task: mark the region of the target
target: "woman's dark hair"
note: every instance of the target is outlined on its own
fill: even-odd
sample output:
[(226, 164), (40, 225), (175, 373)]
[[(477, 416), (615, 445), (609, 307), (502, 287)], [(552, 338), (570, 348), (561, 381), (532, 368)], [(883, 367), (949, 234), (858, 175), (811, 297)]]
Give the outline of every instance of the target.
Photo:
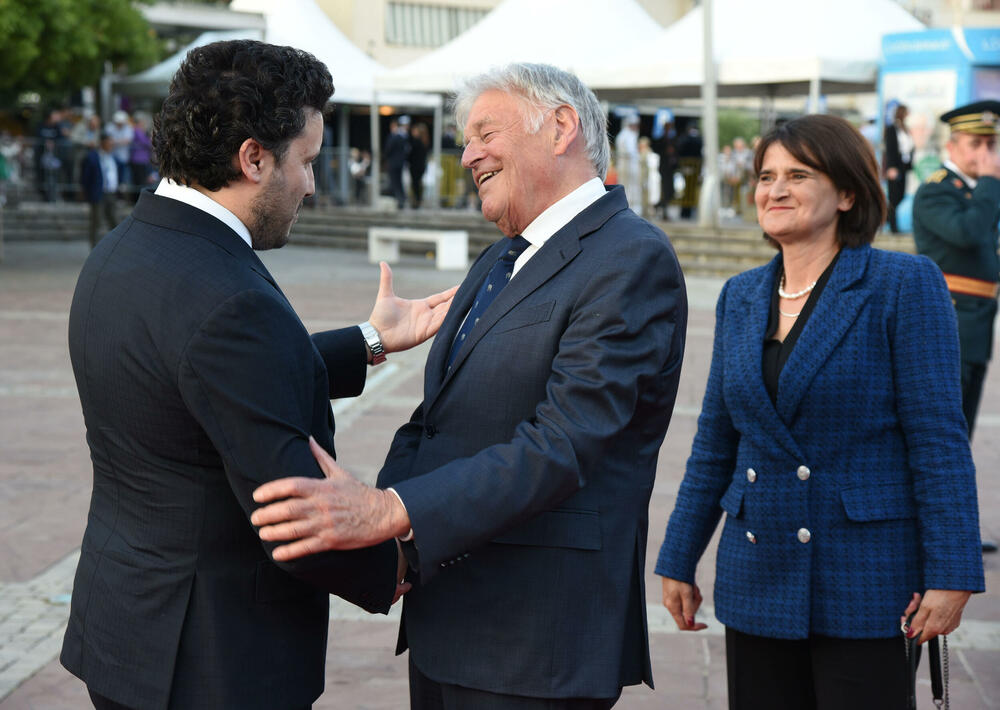
[(160, 113), (155, 117), (151, 139), (161, 175), (187, 185), (195, 183), (211, 191), (221, 189), (241, 174), (234, 158), (244, 141), (252, 137), (273, 154), (278, 162), (283, 158), (291, 141), (303, 131), (306, 120), (305, 107), (322, 112), (334, 89), (331, 77), (325, 65), (309, 53), (289, 47), (277, 46), (250, 40), (233, 40), (213, 43), (191, 50), (174, 77)]
[[(774, 143), (778, 143), (798, 161), (828, 176), (838, 191), (844, 191), (854, 195), (854, 203), (850, 210), (841, 213), (838, 220), (836, 236), (840, 247), (855, 247), (872, 242), (886, 215), (886, 205), (873, 150), (864, 137), (847, 121), (838, 117), (826, 115), (807, 115), (778, 125), (761, 139), (754, 156), (754, 172), (759, 175), (766, 150)], [(765, 233), (765, 238), (777, 247), (777, 242)]]

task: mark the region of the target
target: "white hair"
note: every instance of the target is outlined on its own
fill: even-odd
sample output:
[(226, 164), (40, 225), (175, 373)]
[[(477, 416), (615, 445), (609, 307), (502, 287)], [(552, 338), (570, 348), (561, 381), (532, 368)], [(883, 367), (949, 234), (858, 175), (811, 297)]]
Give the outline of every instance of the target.
[(529, 133), (535, 133), (541, 128), (545, 112), (567, 104), (577, 112), (589, 159), (599, 177), (603, 179), (607, 173), (610, 157), (610, 148), (607, 127), (607, 117), (593, 92), (574, 75), (551, 65), (527, 63), (514, 63), (501, 67), (497, 67), (465, 81), (453, 98), (453, 109), (457, 123), (464, 126), (473, 104), (486, 91), (496, 90), (516, 95), (523, 100), (525, 126)]

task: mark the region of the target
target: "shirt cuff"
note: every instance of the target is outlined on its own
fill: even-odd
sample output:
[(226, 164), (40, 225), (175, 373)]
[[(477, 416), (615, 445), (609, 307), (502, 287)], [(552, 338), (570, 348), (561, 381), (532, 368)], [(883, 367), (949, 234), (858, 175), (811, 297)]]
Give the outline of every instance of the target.
[[(408, 542), (413, 540), (414, 534), (412, 527), (408, 531), (406, 535), (398, 538), (400, 542)], [(386, 489), (394, 495), (399, 502), (402, 507), (406, 512), (406, 507), (398, 493), (391, 487)]]

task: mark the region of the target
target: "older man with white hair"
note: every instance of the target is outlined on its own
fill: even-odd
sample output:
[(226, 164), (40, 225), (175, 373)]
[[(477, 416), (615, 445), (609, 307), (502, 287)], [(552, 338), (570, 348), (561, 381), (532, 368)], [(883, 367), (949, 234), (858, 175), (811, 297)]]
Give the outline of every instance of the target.
[(409, 561), (413, 589), (405, 598), (398, 650), (410, 649), (410, 705), (416, 709), (611, 708), (626, 684), (652, 683), (645, 616), (644, 571), (648, 505), (658, 454), (675, 402), (688, 314), (683, 276), (667, 236), (631, 211), (622, 188), (602, 185), (609, 158), (606, 118), (594, 96), (575, 76), (547, 65), (517, 64), (472, 79), (458, 95), (455, 114), (464, 131), (463, 165), (472, 171), (485, 215), (505, 236), (482, 253), (463, 282), (427, 359), (423, 402), (397, 434), (378, 480), (382, 490), (362, 486), (317, 449), (327, 480), (283, 479), (261, 487), (254, 493), (258, 502), (277, 501), (253, 514), (265, 540), (295, 540), (275, 551), (278, 560), (331, 548), (353, 548), (398, 536)]

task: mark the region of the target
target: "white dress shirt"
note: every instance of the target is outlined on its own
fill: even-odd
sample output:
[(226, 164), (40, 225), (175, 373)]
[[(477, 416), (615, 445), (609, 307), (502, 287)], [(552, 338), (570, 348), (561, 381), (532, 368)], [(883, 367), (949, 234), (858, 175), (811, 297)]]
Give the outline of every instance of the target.
[(540, 214), (525, 228), (521, 234), (530, 244), (515, 262), (511, 279), (545, 243), (548, 239), (565, 226), (590, 205), (605, 195), (606, 191), (600, 178), (594, 177), (550, 206)]
[(248, 229), (234, 213), (199, 190), (181, 184), (165, 177), (160, 182), (155, 191), (156, 195), (180, 201), (207, 213), (223, 222), (241, 237), (246, 244), (252, 248), (251, 236)]
[(944, 167), (959, 175), (967, 184), (970, 188), (975, 189), (977, 185), (978, 180), (968, 176), (959, 169), (956, 164), (950, 160), (946, 160), (942, 163)]

